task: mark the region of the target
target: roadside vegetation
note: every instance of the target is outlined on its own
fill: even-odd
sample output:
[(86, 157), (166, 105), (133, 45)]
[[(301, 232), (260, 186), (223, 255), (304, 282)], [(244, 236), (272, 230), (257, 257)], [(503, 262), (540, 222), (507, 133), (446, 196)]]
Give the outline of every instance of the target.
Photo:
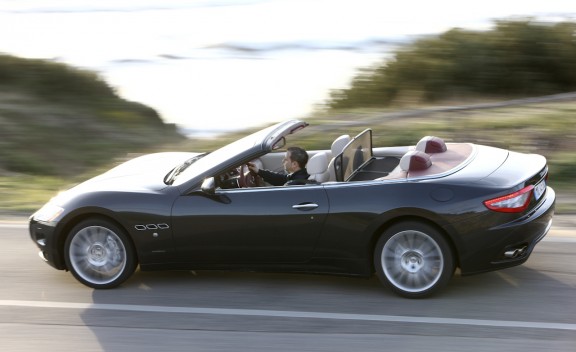
[[(498, 21), (492, 31), (478, 32), (455, 29), (434, 37), (424, 38), (402, 47), (379, 66), (362, 69), (352, 80), (349, 88), (333, 91), (329, 100), (305, 119), (312, 125), (299, 133), (297, 143), (311, 150), (329, 148), (332, 140), (341, 134), (355, 135), (368, 127), (372, 128), (375, 146), (413, 145), (423, 136), (434, 135), (451, 142), (472, 142), (524, 152), (541, 154), (549, 158), (550, 182), (560, 196), (558, 212), (576, 212), (576, 188), (573, 184), (576, 174), (576, 94), (556, 95), (576, 91), (576, 23), (540, 23), (530, 20)], [(154, 110), (144, 105), (124, 100), (96, 74), (57, 63), (0, 55), (0, 199), (0, 214), (29, 214), (56, 193), (136, 155), (167, 150), (210, 151), (248, 133), (243, 131), (208, 139), (186, 139), (177, 133), (175, 126), (165, 124)], [(552, 95), (543, 99), (513, 99)]]
[(104, 81), (96, 73), (45, 60), (24, 59), (0, 54), (0, 213), (28, 213), (34, 210), (57, 192), (108, 167), (116, 161), (129, 155), (155, 151), (158, 146), (168, 146), (186, 139), (176, 131), (175, 126), (164, 123), (155, 110), (142, 104), (124, 100)]
[(362, 69), (353, 79), (349, 88), (333, 90), (328, 105), (332, 109), (402, 106), (421, 104), (486, 100), (503, 100), (512, 98), (537, 96), (576, 91), (576, 22), (543, 23), (530, 19), (511, 21), (496, 21), (493, 29), (488, 31), (473, 31), (456, 28), (436, 36), (422, 38), (402, 47), (379, 65)]

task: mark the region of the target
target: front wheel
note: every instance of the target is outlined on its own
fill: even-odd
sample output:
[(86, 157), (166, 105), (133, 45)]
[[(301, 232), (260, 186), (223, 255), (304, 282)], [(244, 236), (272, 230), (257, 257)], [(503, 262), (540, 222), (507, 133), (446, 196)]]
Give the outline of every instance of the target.
[(137, 262), (134, 248), (130, 240), (123, 230), (114, 224), (104, 219), (89, 219), (78, 224), (72, 229), (65, 243), (65, 259), (67, 267), (76, 279), (87, 286), (98, 289), (103, 289), (116, 287), (130, 277), (136, 268)]
[(411, 221), (396, 224), (387, 229), (380, 238), (375, 248), (374, 259), (374, 265), (379, 279), (396, 293), (407, 298), (417, 298), (426, 297), (431, 295), (447, 284), (454, 272), (455, 266), (453, 255), (449, 245), (440, 232), (430, 225), (421, 222)]

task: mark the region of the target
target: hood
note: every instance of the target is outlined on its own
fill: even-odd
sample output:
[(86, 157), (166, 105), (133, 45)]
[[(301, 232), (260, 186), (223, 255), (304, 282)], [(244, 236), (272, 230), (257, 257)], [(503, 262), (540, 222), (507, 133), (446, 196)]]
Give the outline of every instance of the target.
[(66, 201), (64, 200), (80, 193), (100, 191), (109, 191), (142, 192), (158, 191), (168, 186), (163, 181), (166, 174), (179, 164), (201, 153), (173, 152), (165, 152), (146, 155), (135, 158), (121, 164), (104, 173), (86, 181), (58, 195), (56, 201), (61, 204)]
[(121, 178), (135, 176), (149, 178), (159, 176), (159, 183), (164, 185), (163, 180), (164, 176), (171, 170), (185, 161), (201, 153), (175, 152), (165, 152), (145, 155), (129, 160), (94, 178), (91, 180)]

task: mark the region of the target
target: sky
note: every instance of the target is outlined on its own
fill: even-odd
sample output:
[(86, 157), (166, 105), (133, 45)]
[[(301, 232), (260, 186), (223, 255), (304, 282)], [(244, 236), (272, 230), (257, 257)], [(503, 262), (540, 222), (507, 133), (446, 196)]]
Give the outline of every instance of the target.
[(261, 125), (294, 118), (303, 118), (327, 98), (331, 89), (346, 87), (358, 69), (381, 62), (400, 44), (425, 35), (437, 34), (455, 27), (479, 30), (489, 29), (494, 20), (531, 16), (544, 21), (576, 20), (576, 2), (572, 0), (486, 0), (482, 1), (436, 0), (169, 0), (0, 0), (0, 52), (23, 57), (49, 59), (96, 71), (125, 98), (143, 103), (156, 109), (165, 121), (201, 133), (232, 130)]

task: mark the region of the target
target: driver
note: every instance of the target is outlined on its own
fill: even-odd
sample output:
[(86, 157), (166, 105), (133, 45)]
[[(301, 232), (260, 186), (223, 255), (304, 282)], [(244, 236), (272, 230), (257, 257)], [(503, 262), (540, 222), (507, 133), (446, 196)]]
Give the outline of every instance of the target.
[(252, 163), (247, 164), (250, 170), (250, 172), (259, 176), (265, 181), (272, 185), (277, 186), (296, 184), (305, 184), (310, 176), (307, 172), (306, 167), (309, 158), (307, 153), (304, 149), (297, 147), (288, 147), (286, 153), (286, 154), (282, 161), (286, 173), (279, 173), (267, 170), (260, 169)]

